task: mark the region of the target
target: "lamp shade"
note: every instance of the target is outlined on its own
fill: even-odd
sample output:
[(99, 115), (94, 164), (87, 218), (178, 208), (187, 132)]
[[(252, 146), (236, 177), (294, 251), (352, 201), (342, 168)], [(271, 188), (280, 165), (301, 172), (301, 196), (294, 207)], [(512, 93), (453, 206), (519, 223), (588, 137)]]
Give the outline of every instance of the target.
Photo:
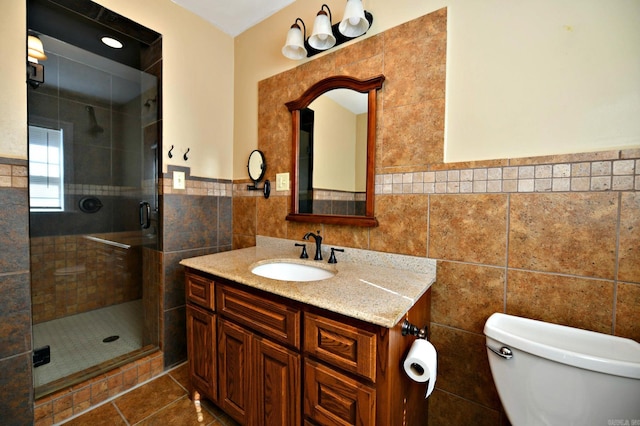
[(40, 60), (46, 60), (47, 57), (44, 51), (43, 45), (40, 39), (36, 36), (32, 35), (28, 35), (28, 46), (27, 44), (28, 52), (28, 57), (29, 61), (37, 63), (39, 59)]
[(347, 0), (347, 2), (343, 19), (339, 25), (339, 32), (345, 36), (352, 38), (360, 36), (365, 33), (369, 28), (369, 23), (365, 17), (363, 5), (361, 0)]
[(325, 50), (334, 46), (336, 42), (336, 39), (333, 34), (330, 19), (325, 11), (321, 9), (318, 13), (315, 20), (312, 34), (308, 41), (310, 46), (317, 50)]
[(303, 58), (307, 56), (307, 51), (304, 45), (304, 37), (302, 32), (298, 24), (294, 23), (291, 27), (287, 34), (286, 40), (285, 44), (282, 49), (282, 54), (286, 57), (293, 60), (298, 60)]

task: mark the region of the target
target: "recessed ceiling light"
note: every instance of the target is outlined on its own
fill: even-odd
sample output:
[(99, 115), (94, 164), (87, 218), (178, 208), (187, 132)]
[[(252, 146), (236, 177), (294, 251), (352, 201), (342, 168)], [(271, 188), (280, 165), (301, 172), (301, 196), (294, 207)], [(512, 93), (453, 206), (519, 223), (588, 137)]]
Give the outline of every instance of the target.
[(112, 48), (116, 49), (120, 49), (124, 46), (122, 42), (112, 37), (108, 36), (104, 36), (100, 39), (104, 44)]

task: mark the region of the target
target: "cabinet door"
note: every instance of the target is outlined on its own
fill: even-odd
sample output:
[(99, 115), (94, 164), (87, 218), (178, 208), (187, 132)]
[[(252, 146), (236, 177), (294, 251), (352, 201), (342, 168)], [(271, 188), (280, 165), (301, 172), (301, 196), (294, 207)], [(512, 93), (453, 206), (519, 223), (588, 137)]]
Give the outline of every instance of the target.
[(187, 305), (187, 345), (191, 383), (193, 387), (205, 396), (215, 402), (217, 399), (216, 348), (215, 350), (216, 338), (215, 315), (191, 305)]
[(305, 359), (304, 404), (304, 414), (316, 424), (329, 426), (344, 425), (375, 426), (376, 394), (375, 389), (363, 384), (310, 359)]
[(301, 393), (300, 372), (301, 366), (300, 355), (268, 340), (254, 337), (254, 361), (255, 369), (252, 379), (256, 382), (252, 385), (256, 392), (255, 399), (256, 403), (255, 412), (255, 420), (251, 424), (270, 426), (296, 426), (300, 424), (301, 414)]
[(247, 416), (247, 409), (251, 402), (249, 396), (251, 373), (250, 369), (251, 349), (251, 334), (242, 328), (230, 322), (220, 318), (218, 322), (219, 326), (218, 334), (219, 338), (218, 345), (219, 385), (219, 404), (223, 410), (241, 424), (249, 424)]

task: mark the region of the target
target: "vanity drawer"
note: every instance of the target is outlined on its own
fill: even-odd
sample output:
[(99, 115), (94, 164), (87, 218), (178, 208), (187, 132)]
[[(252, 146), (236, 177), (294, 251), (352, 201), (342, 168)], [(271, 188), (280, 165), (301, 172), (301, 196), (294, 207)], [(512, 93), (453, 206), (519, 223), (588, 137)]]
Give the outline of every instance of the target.
[(214, 281), (197, 275), (186, 272), (186, 279), (185, 288), (187, 301), (203, 307), (213, 311), (215, 308), (215, 298)]
[(313, 360), (306, 359), (304, 366), (305, 379), (304, 390), (304, 415), (316, 424), (323, 425), (365, 425), (374, 426), (376, 422), (376, 389), (364, 384)]
[(314, 314), (309, 312), (305, 312), (304, 323), (304, 351), (309, 354), (334, 366), (341, 368), (346, 371), (351, 372), (375, 382), (376, 378), (376, 365), (377, 335), (368, 331)]
[(217, 308), (220, 314), (255, 331), (271, 338), (278, 342), (300, 350), (300, 333), (301, 313), (299, 309), (295, 309), (277, 301), (261, 297), (230, 286), (218, 284), (216, 288)]

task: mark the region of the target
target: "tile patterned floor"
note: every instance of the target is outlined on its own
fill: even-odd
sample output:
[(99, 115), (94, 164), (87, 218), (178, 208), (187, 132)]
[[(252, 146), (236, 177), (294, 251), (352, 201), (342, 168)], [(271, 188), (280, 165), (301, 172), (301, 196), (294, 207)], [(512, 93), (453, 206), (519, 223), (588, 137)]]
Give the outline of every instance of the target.
[[(142, 347), (143, 308), (141, 299), (128, 302), (33, 325), (34, 348), (50, 345), (51, 363), (34, 368), (34, 381), (36, 387), (46, 384), (114, 358), (134, 351)], [(110, 342), (103, 342), (104, 338), (115, 335), (120, 336), (117, 340)]]
[(146, 383), (106, 403), (64, 423), (67, 426), (131, 426), (135, 425), (146, 426), (156, 425), (161, 426), (238, 426), (238, 424), (217, 408), (207, 401), (203, 401), (202, 408), (202, 421), (199, 421), (194, 404), (189, 398), (188, 391), (189, 386), (188, 365), (185, 363)]

